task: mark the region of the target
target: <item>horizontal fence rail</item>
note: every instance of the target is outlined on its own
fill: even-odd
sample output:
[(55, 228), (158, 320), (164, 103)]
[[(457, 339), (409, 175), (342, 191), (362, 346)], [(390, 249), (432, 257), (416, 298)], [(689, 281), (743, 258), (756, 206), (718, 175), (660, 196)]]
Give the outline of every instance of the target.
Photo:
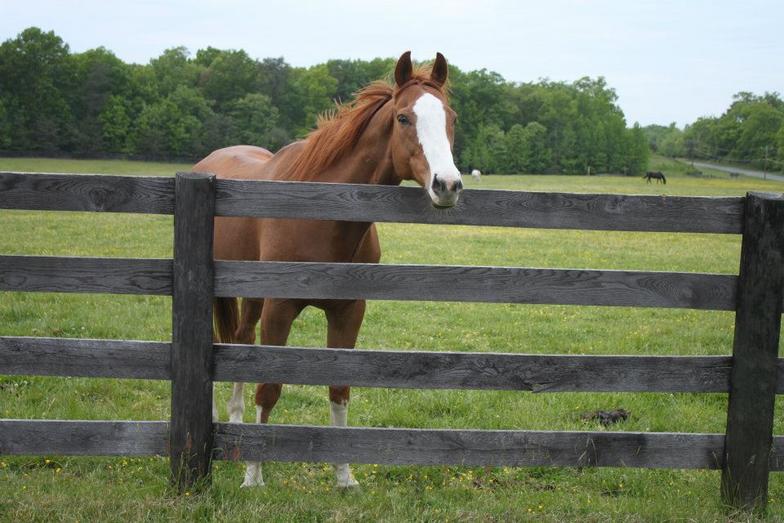
[[(684, 392), (725, 393), (729, 391), (729, 378), (732, 361), (730, 356), (659, 356), (537, 355), (533, 354), (359, 350), (223, 344), (214, 344), (214, 380), (224, 382), (276, 382), (292, 384), (326, 385), (340, 383), (354, 386), (429, 389), (520, 390), (538, 393), (555, 392)], [(170, 358), (171, 344), (164, 342), (21, 337), (0, 337), (0, 374), (15, 375), (102, 377), (167, 380), (171, 377)], [(778, 359), (777, 394), (784, 394), (784, 359)]]
[(0, 291), (4, 291), (131, 294), (152, 295), (172, 295), (172, 259), (87, 258), (83, 257), (27, 256), (0, 256)]
[(154, 177), (34, 173), (0, 172), (0, 209), (112, 212), (159, 214), (174, 214), (174, 191), (175, 179), (171, 177)]
[[(215, 381), (259, 382), (322, 385), (340, 383), (354, 386), (429, 389), (521, 390), (536, 392), (728, 392), (731, 358), (722, 356), (611, 356), (533, 355), (527, 354), (356, 350), (215, 344)], [(779, 392), (784, 394), (784, 358), (779, 363)]]
[[(624, 467), (687, 469), (720, 469), (724, 434), (710, 434), (615, 432), (565, 432), (506, 430), (416, 429), (398, 428), (349, 428), (343, 427), (217, 423), (214, 430), (216, 459), (229, 460), (359, 463), (397, 465), (527, 466)], [(128, 456), (167, 456), (168, 422), (130, 421), (88, 421), (0, 420), (0, 454), (13, 455), (42, 454)], [(771, 470), (784, 470), (784, 437), (775, 437), (769, 461)]]
[[(413, 465), (524, 466), (571, 466), (669, 468), (678, 469), (716, 469), (721, 467), (724, 434), (609, 432), (426, 429), (306, 426), (250, 424), (217, 424), (215, 442), (219, 452), (217, 459), (238, 460), (260, 460)], [(781, 470), (784, 465), (784, 437), (776, 437), (769, 461), (773, 470)]]
[(533, 228), (634, 231), (742, 233), (743, 197), (691, 197), (550, 193), (471, 189), (463, 192), (455, 208), (444, 210), (434, 209), (430, 199), (421, 188), (391, 186), (259, 181), (217, 180), (216, 214), (220, 216), (251, 216), (269, 218), (301, 218), (372, 222), (395, 222), (500, 226)]
[(581, 305), (669, 307), (716, 310), (734, 310), (736, 276), (715, 274), (571, 269), (545, 269), (468, 266), (389, 265), (304, 262), (267, 262), (215, 261), (215, 296), (338, 299), (368, 299)]
[(171, 375), (170, 356), (172, 343), (164, 342), (91, 339), (25, 337), (0, 337), (0, 374), (14, 375), (69, 376), (80, 377), (170, 380)]
[[(447, 210), (434, 209), (428, 197), (421, 188), (366, 185), (266, 181), (217, 180), (216, 216), (247, 216), (263, 218), (327, 219), (333, 220), (500, 226), (532, 228), (664, 232), (723, 233), (738, 234), (742, 233), (743, 197), (706, 197), (549, 193), (473, 189), (464, 191), (457, 206)], [(161, 214), (174, 214), (174, 178), (163, 177), (120, 176), (0, 172), (0, 209), (118, 212)]]
[[(712, 310), (733, 310), (737, 276), (720, 274), (572, 269), (548, 269), (501, 267), (351, 264), (308, 262), (259, 262), (215, 261), (215, 296), (335, 299), (365, 299), (613, 306), (664, 307)], [(172, 295), (172, 260), (41, 256), (0, 256), (0, 291)]]
[(53, 455), (100, 456), (168, 456), (169, 423), (160, 421), (88, 421), (54, 420), (29, 420), (1, 419), (0, 424), (0, 455)]

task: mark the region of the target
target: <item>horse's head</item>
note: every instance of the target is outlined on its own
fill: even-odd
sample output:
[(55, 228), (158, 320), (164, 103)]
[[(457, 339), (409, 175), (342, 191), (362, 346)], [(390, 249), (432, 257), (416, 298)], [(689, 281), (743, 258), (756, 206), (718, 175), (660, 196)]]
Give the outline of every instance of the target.
[(463, 187), (460, 173), (454, 162), (452, 151), (456, 114), (448, 105), (445, 93), (445, 85), (448, 73), (447, 63), (442, 54), (438, 53), (429, 78), (421, 78), (414, 75), (409, 51), (400, 57), (395, 70), (394, 120), (391, 143), (392, 159), (396, 173), (400, 178), (416, 180), (428, 193), (434, 206), (443, 208), (455, 206)]

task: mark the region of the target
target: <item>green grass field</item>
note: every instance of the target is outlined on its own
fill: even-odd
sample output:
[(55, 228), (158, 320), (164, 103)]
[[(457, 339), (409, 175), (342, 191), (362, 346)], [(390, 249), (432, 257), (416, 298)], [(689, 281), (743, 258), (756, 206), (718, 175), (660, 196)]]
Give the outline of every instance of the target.
[[(265, 464), (266, 488), (241, 490), (242, 464), (216, 462), (212, 488), (178, 498), (168, 489), (166, 459), (27, 457), (0, 456), (0, 521), (258, 520), (269, 521), (608, 521), (702, 521), (745, 520), (746, 515), (729, 515), (719, 501), (719, 472), (667, 470), (354, 466), (361, 488), (345, 492), (334, 489), (331, 468), (321, 464)], [(372, 348), (574, 354), (729, 354), (732, 348), (733, 314), (722, 312), (619, 308), (401, 302), (371, 302), (357, 347)], [(384, 262), (651, 270), (737, 273), (740, 247), (739, 236), (505, 229), (507, 228), (379, 224)], [(622, 407), (632, 412), (630, 419), (608, 430), (724, 432), (726, 394), (604, 394), (394, 390), (355, 388), (348, 420), (351, 425), (444, 428), (604, 430), (600, 425), (580, 419), (585, 412)], [(0, 211), (0, 254), (171, 257), (172, 217), (108, 214)], [(0, 293), (0, 335), (15, 335), (168, 340), (170, 336), (170, 299), (155, 297)], [(0, 418), (166, 420), (169, 412), (169, 382), (16, 376), (1, 376), (0, 381)], [(466, 178), (467, 188), (689, 195), (741, 195), (750, 190), (784, 192), (784, 184), (716, 173), (714, 178), (686, 178), (683, 165), (655, 157), (650, 168), (666, 173), (668, 185), (646, 184), (640, 177), (486, 176), (479, 182)], [(170, 175), (190, 166), (119, 161), (0, 159), (0, 170)], [(286, 386), (272, 422), (327, 424), (329, 408), (325, 387)], [(307, 309), (294, 325), (290, 345), (324, 346), (326, 324), (320, 311)], [(784, 520), (784, 476), (771, 475), (769, 519)], [(224, 420), (230, 385), (221, 383), (219, 407)], [(784, 434), (784, 411), (777, 405), (775, 433)], [(246, 387), (246, 422), (254, 418), (250, 387)]]

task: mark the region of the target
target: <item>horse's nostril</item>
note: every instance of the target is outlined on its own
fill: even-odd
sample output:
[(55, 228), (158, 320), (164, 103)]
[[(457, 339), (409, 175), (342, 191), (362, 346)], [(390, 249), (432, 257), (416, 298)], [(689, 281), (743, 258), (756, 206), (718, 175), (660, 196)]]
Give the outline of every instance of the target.
[(432, 187), (434, 191), (439, 192), (439, 191), (443, 191), (446, 189), (446, 185), (444, 181), (440, 179), (439, 179), (437, 174), (434, 174), (433, 177)]
[(463, 189), (463, 185), (461, 180), (457, 180), (454, 185), (453, 188), (454, 191), (457, 192), (461, 191)]

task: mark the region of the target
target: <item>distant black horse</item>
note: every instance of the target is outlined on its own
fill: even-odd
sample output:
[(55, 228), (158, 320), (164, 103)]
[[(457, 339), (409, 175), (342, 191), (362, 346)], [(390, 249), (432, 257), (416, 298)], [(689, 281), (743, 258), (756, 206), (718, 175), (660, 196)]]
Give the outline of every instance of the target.
[(643, 176), (647, 181), (647, 183), (651, 183), (651, 180), (654, 179), (665, 184), (666, 184), (666, 178), (662, 172), (653, 172), (649, 171)]

